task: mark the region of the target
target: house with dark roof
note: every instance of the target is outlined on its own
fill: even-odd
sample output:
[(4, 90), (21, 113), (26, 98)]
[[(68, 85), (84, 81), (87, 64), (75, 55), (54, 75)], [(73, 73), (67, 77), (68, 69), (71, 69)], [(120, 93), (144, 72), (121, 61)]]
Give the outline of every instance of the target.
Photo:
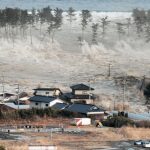
[(83, 104), (79, 103), (75, 103), (73, 104), (67, 105), (64, 110), (66, 110), (72, 112), (79, 113), (87, 115), (104, 114), (105, 110), (102, 108), (100, 108), (94, 105), (90, 104)]
[(60, 89), (58, 88), (37, 88), (32, 90), (34, 90), (34, 95), (39, 96), (46, 96), (59, 97), (61, 94), (62, 96), (62, 93)]
[(104, 109), (91, 104), (74, 103), (72, 104), (60, 103), (57, 103), (51, 107), (58, 110), (62, 110), (72, 112), (77, 114), (75, 115), (79, 114), (80, 117), (81, 115), (84, 116), (89, 117), (93, 119), (104, 119), (104, 117), (106, 114), (106, 110), (104, 110)]
[(51, 107), (57, 103), (63, 103), (65, 102), (60, 99), (56, 97), (48, 96), (34, 95), (36, 96), (34, 96), (30, 98), (29, 97), (30, 103), (30, 108), (37, 108), (42, 109), (46, 108)]
[(65, 93), (63, 96), (65, 99), (73, 103), (82, 103), (89, 104), (93, 104), (95, 99), (96, 99), (96, 96), (91, 92), (95, 89), (93, 88), (81, 83), (81, 84), (74, 85), (70, 87), (72, 90), (73, 91), (69, 93)]

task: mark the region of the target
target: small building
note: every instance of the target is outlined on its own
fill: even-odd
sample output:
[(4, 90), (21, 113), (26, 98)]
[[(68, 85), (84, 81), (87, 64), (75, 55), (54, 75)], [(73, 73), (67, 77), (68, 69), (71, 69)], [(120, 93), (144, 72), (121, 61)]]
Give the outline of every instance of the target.
[(60, 99), (56, 97), (48, 96), (36, 96), (38, 95), (34, 96), (29, 99), (30, 101), (30, 108), (37, 108), (42, 109), (46, 108), (51, 107), (57, 103), (63, 103), (65, 102)]
[(84, 84), (76, 84), (78, 85), (74, 85), (70, 87), (72, 90), (72, 92), (70, 93), (66, 93), (64, 94), (64, 98), (67, 98), (65, 99), (73, 103), (79, 103), (90, 104), (94, 104), (94, 100), (96, 99), (96, 96), (91, 92), (95, 89)]
[(34, 95), (37, 96), (46, 96), (59, 97), (61, 94), (62, 96), (62, 93), (60, 89), (58, 88), (36, 88), (38, 89), (33, 89), (34, 91)]

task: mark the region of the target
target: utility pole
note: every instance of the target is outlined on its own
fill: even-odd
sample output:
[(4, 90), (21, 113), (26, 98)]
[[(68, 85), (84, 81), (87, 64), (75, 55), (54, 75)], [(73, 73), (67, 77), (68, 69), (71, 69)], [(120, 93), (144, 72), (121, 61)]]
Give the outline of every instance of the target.
[(90, 88), (91, 84), (90, 82), (92, 81), (89, 79), (89, 101), (91, 98), (91, 94), (90, 96), (91, 90), (91, 86)]
[(5, 92), (4, 79), (4, 75), (0, 76), (2, 77), (2, 91), (3, 97), (3, 101), (4, 103), (5, 96)]
[(124, 75), (123, 84), (123, 112), (125, 108), (124, 109), (125, 97), (125, 93), (126, 81), (126, 77)]

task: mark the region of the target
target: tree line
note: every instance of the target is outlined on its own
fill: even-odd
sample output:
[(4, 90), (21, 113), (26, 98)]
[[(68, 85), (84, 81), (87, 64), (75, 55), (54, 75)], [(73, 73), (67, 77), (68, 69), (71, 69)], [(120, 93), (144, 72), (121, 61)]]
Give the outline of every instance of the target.
[[(53, 9), (52, 10), (49, 6), (47, 7), (37, 10), (33, 8), (30, 12), (28, 10), (24, 10), (17, 8), (9, 8), (1, 9), (0, 12), (0, 28), (1, 38), (5, 38), (9, 41), (10, 40), (12, 40), (13, 44), (14, 45), (17, 34), (18, 36), (19, 34), (22, 39), (26, 39), (28, 35), (30, 38), (30, 44), (34, 43), (33, 42), (32, 35), (33, 37), (33, 29), (38, 30), (40, 35), (43, 33), (43, 29), (46, 25), (46, 33), (51, 39), (53, 43), (55, 35), (61, 28), (63, 24), (64, 15), (63, 17), (63, 10), (59, 8)], [(107, 36), (108, 29), (111, 24), (115, 25), (119, 41), (122, 37), (131, 35), (130, 30), (131, 32), (131, 28), (136, 29), (135, 33), (136, 31), (137, 38), (141, 38), (145, 39), (145, 42), (150, 42), (150, 10), (146, 11), (137, 9), (134, 9), (132, 13), (132, 18), (126, 18), (126, 22), (122, 23), (123, 22), (116, 22), (110, 21), (108, 17), (99, 18), (95, 24), (92, 20), (93, 20), (91, 12), (88, 10), (82, 10), (80, 13), (80, 17), (81, 21), (80, 23), (81, 29), (81, 33), (78, 37), (79, 44), (82, 44), (83, 40), (85, 40), (85, 32), (88, 26), (89, 27), (91, 28), (92, 35), (91, 40), (92, 45), (93, 44), (97, 44), (98, 42), (98, 35), (100, 35), (100, 39), (102, 43), (104, 41), (106, 36)], [(77, 19), (76, 16), (75, 10), (71, 7), (70, 7), (67, 12), (67, 16), (66, 16), (71, 28), (72, 28), (72, 23)], [(4, 36), (2, 37), (2, 31), (4, 32)], [(37, 28), (37, 25), (39, 25), (39, 28)]]

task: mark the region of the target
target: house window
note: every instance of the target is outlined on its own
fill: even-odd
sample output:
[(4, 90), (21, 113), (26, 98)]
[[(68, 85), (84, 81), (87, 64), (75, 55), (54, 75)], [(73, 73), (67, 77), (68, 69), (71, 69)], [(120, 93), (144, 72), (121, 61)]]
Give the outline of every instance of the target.
[(48, 107), (48, 104), (45, 104), (46, 107)]
[(48, 94), (49, 96), (49, 92), (45, 92), (47, 96)]
[(38, 105), (38, 103), (35, 103), (35, 105)]

